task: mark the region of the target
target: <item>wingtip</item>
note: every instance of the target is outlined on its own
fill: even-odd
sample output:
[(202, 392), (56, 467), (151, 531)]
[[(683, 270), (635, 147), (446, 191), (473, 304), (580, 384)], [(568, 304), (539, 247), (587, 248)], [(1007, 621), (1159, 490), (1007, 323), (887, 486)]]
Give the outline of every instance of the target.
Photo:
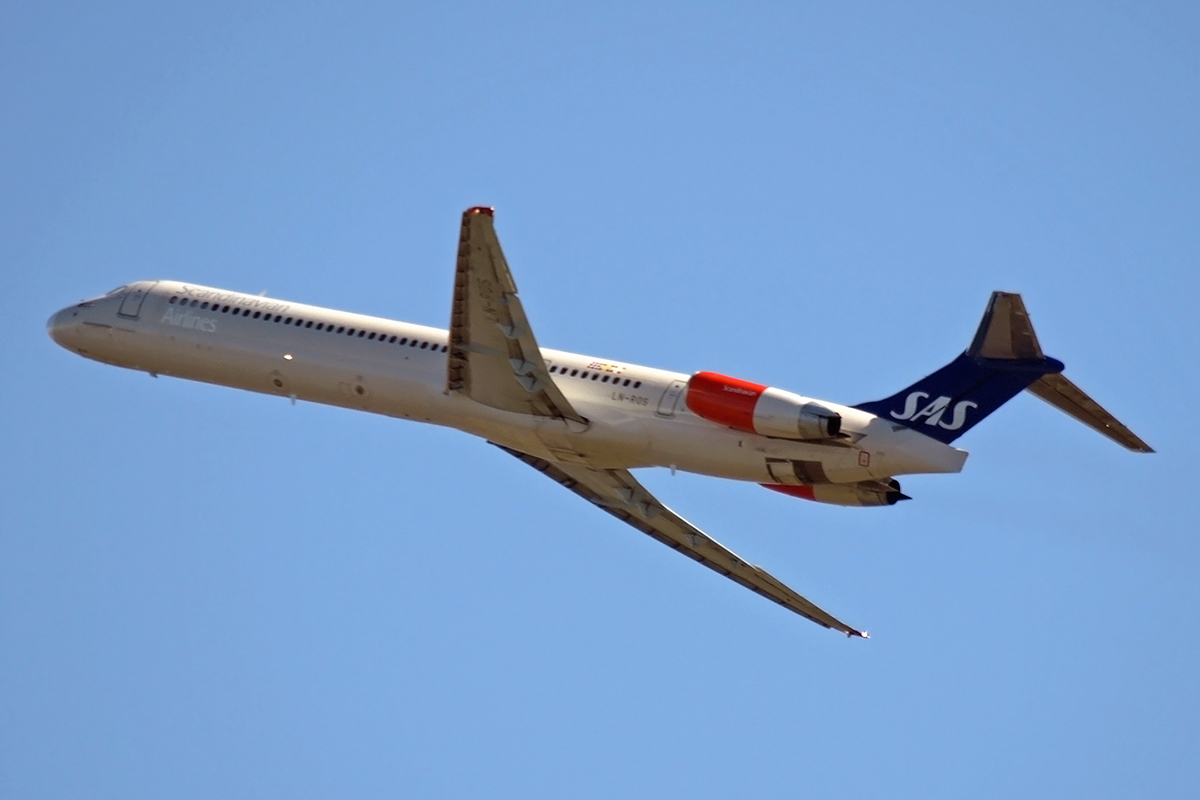
[(470, 215), (475, 215), (482, 214), (493, 218), (495, 209), (492, 207), (478, 206), (476, 207), (472, 207), (466, 210), (465, 214)]
[(846, 632), (847, 638), (851, 638), (855, 636), (868, 640), (870, 639), (869, 633), (865, 631), (849, 630)]

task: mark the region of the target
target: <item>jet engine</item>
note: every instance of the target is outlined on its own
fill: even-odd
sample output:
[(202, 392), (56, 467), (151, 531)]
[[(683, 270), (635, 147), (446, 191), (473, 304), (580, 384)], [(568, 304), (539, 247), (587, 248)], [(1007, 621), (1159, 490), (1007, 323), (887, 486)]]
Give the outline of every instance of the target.
[(841, 429), (841, 415), (810, 399), (778, 389), (710, 372), (699, 372), (690, 378), (687, 385), (686, 405), (692, 412), (705, 419), (742, 431), (773, 437), (803, 440), (829, 439), (837, 437)]
[(808, 485), (794, 485), (760, 484), (766, 488), (791, 496), (823, 503), (847, 506), (891, 506), (902, 500), (912, 499), (902, 493), (898, 481), (893, 479), (886, 481), (866, 481), (848, 484), (821, 483)]

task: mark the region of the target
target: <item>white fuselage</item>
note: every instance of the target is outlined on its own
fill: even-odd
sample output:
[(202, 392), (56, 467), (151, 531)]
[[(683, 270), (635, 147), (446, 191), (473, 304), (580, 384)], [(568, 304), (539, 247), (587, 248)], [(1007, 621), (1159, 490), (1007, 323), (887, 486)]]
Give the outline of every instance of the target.
[(878, 480), (901, 474), (961, 471), (967, 453), (858, 409), (821, 401), (841, 416), (845, 441), (827, 444), (765, 437), (728, 428), (692, 414), (683, 398), (688, 375), (548, 349), (541, 351), (561, 392), (590, 424), (570, 431), (559, 421), (494, 409), (446, 389), (446, 330), (170, 281), (145, 281), (58, 312), (49, 322), (50, 333), (57, 343), (86, 357), (117, 366), (446, 426), (552, 461), (569, 449), (591, 467), (616, 469), (660, 466), (731, 479), (767, 483), (783, 483), (773, 465), (781, 461), (819, 463), (826, 481), (836, 483)]

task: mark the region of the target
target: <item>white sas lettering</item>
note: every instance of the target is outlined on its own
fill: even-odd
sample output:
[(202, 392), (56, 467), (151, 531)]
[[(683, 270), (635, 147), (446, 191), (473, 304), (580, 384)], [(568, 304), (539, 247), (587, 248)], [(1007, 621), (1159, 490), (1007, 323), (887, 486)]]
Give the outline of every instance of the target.
[(906, 404), (903, 413), (889, 412), (892, 417), (899, 420), (907, 420), (911, 418), (916, 411), (918, 403), (923, 399), (927, 398), (929, 394), (917, 391), (910, 394), (906, 399)]
[(951, 397), (941, 396), (930, 402), (918, 411), (918, 405), (930, 396), (926, 393), (918, 391), (909, 394), (906, 399), (903, 413), (889, 412), (892, 417), (899, 420), (908, 420), (914, 422), (925, 418), (925, 424), (940, 427), (946, 430), (959, 430), (965, 425), (967, 409), (977, 408), (979, 404), (968, 400), (960, 401), (954, 405), (951, 422), (947, 423), (941, 419), (949, 406)]
[(912, 416), (909, 420), (914, 422), (923, 418), (928, 418), (925, 424), (930, 425), (936, 425), (947, 407), (950, 401), (949, 397), (942, 396), (931, 402), (924, 408)]
[(939, 426), (947, 430), (960, 430), (965, 423), (966, 419), (966, 410), (968, 407), (973, 408), (977, 408), (978, 404), (971, 401), (961, 401), (954, 406), (953, 417), (951, 423), (939, 422)]

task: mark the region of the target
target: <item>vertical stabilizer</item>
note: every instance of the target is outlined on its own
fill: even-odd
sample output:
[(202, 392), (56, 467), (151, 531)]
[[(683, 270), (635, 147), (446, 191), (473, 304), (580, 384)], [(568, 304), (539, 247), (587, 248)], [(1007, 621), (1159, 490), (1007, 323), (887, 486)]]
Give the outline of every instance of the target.
[(1020, 295), (1015, 293), (994, 292), (975, 336), (965, 354), (972, 357), (1005, 360), (1023, 360), (1040, 361), (1045, 358)]
[(1020, 295), (994, 291), (970, 347), (951, 363), (889, 398), (862, 404), (858, 408), (918, 431), (945, 443), (950, 443), (1044, 375), (1061, 372), (1063, 363), (1044, 355)]
[(1064, 364), (1044, 355), (1020, 294), (994, 291), (975, 336), (966, 351), (948, 365), (887, 399), (861, 404), (855, 407), (921, 432), (949, 444), (1024, 389), (1134, 452), (1154, 452), (1147, 444), (1061, 374)]

